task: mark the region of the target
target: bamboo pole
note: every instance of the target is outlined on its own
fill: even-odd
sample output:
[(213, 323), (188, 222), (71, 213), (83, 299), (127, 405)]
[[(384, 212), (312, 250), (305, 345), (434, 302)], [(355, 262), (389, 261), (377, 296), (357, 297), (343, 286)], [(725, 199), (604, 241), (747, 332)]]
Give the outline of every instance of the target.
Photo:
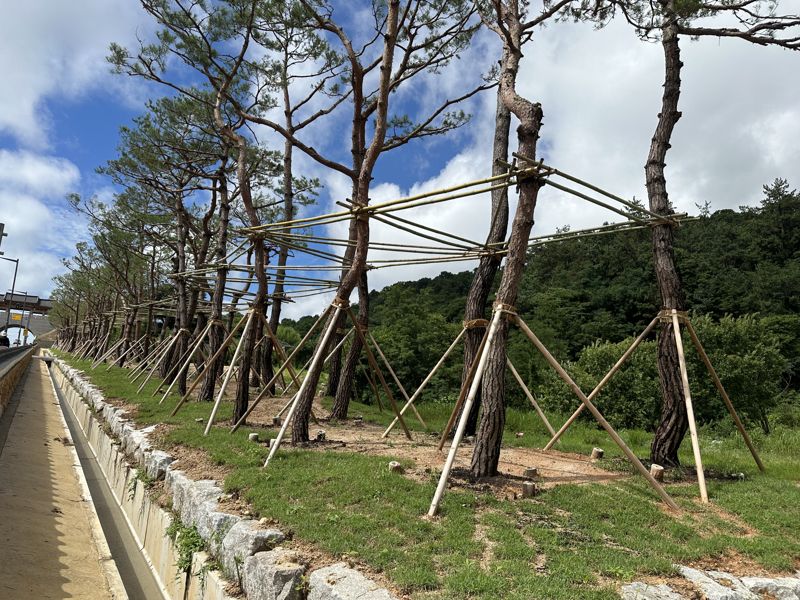
[(556, 433), (531, 392), (508, 357), (507, 357), (506, 362), (513, 376), (521, 388), (548, 430), (553, 437)]
[[(466, 331), (466, 327), (462, 329), (448, 348), (439, 360), (414, 393), (408, 400), (399, 413), (404, 414), (408, 407), (416, 401), (426, 386), (441, 366), (463, 336)], [(387, 437), (397, 422), (397, 417), (390, 424), (382, 436), (383, 438)]]
[(243, 416), (235, 423), (229, 433), (233, 433), (241, 426), (263, 398), (268, 392), (269, 388), (277, 379), (280, 374), (286, 366), (300, 350), (311, 336), (318, 326), (331, 311), (333, 305), (329, 305), (316, 321), (289, 355), (284, 363), (278, 370), (270, 381), (250, 403)]
[(684, 321), (697, 351), (705, 365), (728, 410), (753, 457), (760, 471), (764, 472), (765, 468), (752, 442), (716, 372), (697, 335), (690, 320), (687, 317)]
[(90, 368), (93, 370), (98, 366), (109, 356), (118, 348), (125, 342), (125, 338), (121, 338), (121, 339), (114, 343), (108, 351), (103, 354), (100, 358), (94, 361)]
[(397, 416), (407, 438), (411, 440), (412, 436), (404, 420), (400, 414), (394, 397), (378, 365), (363, 331), (359, 327), (358, 322), (350, 306), (346, 309), (355, 327), (356, 333), (359, 337), (362, 344), (370, 366), (379, 380), (388, 399), (391, 407), (396, 416)]
[(141, 393), (142, 390), (153, 376), (160, 363), (167, 355), (177, 341), (178, 337), (182, 335), (185, 330), (180, 329), (176, 334), (172, 336), (171, 340), (157, 360), (153, 361), (153, 365), (148, 375), (138, 389), (136, 393)]
[(588, 408), (598, 422), (606, 431), (627, 457), (634, 466), (646, 479), (668, 506), (679, 512), (679, 507), (666, 491), (652, 476), (600, 412), (582, 391), (563, 368), (521, 318), (517, 315), (515, 319), (520, 328), (563, 380)]
[[(306, 376), (294, 398), (286, 418), (283, 422), (278, 434), (272, 442), (268, 456), (263, 466), (267, 467), (277, 451), (282, 441), (289, 423), (291, 421), (299, 401), (309, 384), (310, 378)], [(343, 309), (339, 302), (333, 305), (333, 313), (320, 343), (314, 354), (310, 370), (316, 370), (319, 365), (319, 361), (323, 359), (323, 354), (328, 344), (333, 331), (337, 328), (337, 323), (339, 314)]]
[(480, 358), (461, 415), (458, 425), (433, 498), (427, 514), (430, 518), (436, 515), (443, 494), (445, 490), (458, 448), (461, 442), (474, 399), (480, 386), (482, 377), (503, 311), (499, 308), (495, 307), (491, 322), (486, 334), (486, 342), (480, 353)]
[(299, 388), (300, 383), (298, 379), (298, 376), (290, 362), (287, 361), (287, 357), (283, 348), (275, 334), (272, 330), (265, 316), (259, 313), (261, 319), (265, 330), (267, 334), (282, 362), (287, 365), (287, 369), (294, 384)]
[(209, 321), (209, 322), (198, 338), (191, 350), (188, 357), (178, 372), (175, 376), (160, 400), (159, 404), (163, 403), (185, 371), (187, 370), (191, 362), (211, 328), (215, 325), (215, 321)]
[(477, 352), (470, 367), (466, 377), (461, 386), (459, 396), (455, 404), (452, 412), (443, 430), (437, 449), (441, 452), (445, 442), (456, 420), (465, 400), (478, 366), (479, 360), (482, 355), (488, 336), (488, 328), (487, 328), (482, 339)]
[[(223, 342), (219, 349), (215, 352), (213, 356), (204, 363), (204, 367), (202, 373), (206, 373), (210, 367), (226, 350), (238, 329), (246, 322), (247, 318), (241, 318), (234, 326)], [(169, 415), (175, 416), (183, 404), (185, 403), (202, 379), (199, 373), (173, 410)]]
[(142, 340), (147, 336), (145, 334), (131, 344), (128, 349), (127, 349), (114, 361), (113, 361), (107, 366), (106, 371), (108, 371), (113, 367), (114, 363), (120, 360), (126, 356), (126, 355), (137, 347), (141, 348), (141, 344)]
[[(595, 398), (609, 381), (652, 330), (659, 321), (659, 316), (656, 316), (640, 334), (618, 360), (604, 377), (595, 387), (587, 398), (592, 402)], [(586, 406), (582, 403), (570, 417), (542, 450), (546, 451), (550, 450), (553, 446), (578, 417)]]
[(208, 435), (212, 426), (217, 412), (233, 372), (234, 367), (238, 361), (239, 355), (248, 335), (249, 330), (252, 324), (256, 310), (252, 308), (248, 317), (240, 339), (231, 361), (230, 365), (221, 385), (217, 398), (213, 406), (203, 435), (206, 436)]
[(135, 382), (141, 372), (146, 369), (151, 362), (153, 357), (157, 355), (169, 341), (170, 338), (159, 341), (156, 345), (154, 345), (150, 350), (131, 371), (127, 378), (132, 382)]
[[(407, 404), (410, 399), (406, 391), (389, 362), (371, 331), (369, 333), (369, 337), (396, 385), (405, 399)], [(411, 407), (417, 419), (426, 430), (427, 426), (412, 402)], [(400, 414), (402, 417), (402, 412)]]
[(695, 465), (702, 503), (708, 503), (709, 501), (706, 486), (699, 443), (699, 437), (697, 431), (688, 379), (688, 375), (684, 353), (679, 321), (676, 309), (671, 309), (671, 314), (675, 343), (678, 355), (685, 402), (692, 446), (695, 461)]

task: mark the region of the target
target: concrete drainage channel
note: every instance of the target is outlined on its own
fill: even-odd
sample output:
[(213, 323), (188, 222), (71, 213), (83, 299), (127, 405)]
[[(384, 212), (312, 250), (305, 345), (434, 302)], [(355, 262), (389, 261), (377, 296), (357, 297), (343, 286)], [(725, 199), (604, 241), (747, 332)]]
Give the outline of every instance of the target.
[(77, 421), (74, 413), (65, 398), (54, 376), (52, 363), (50, 366), (50, 377), (66, 422), (87, 483), (92, 500), (111, 554), (116, 564), (119, 574), (128, 597), (132, 599), (144, 598), (148, 599), (165, 598), (164, 590), (157, 580), (149, 563), (141, 551), (141, 544), (134, 535), (130, 524), (120, 505), (115, 498), (95, 455)]
[[(151, 448), (148, 436), (152, 429), (135, 429), (122, 410), (104, 401), (101, 392), (76, 371), (58, 359), (53, 359), (50, 374), (69, 425), (109, 545), (130, 598), (190, 600), (229, 600), (230, 581), (236, 581), (249, 600), (397, 600), (390, 592), (342, 562), (309, 572), (301, 556), (291, 549), (280, 546), (286, 537), (277, 528), (264, 529), (259, 522), (218, 511), (218, 503), (224, 493), (213, 480), (190, 480), (167, 453)], [(172, 508), (177, 517), (159, 506), (151, 497), (144, 481), (163, 480), (165, 489), (172, 497)], [(183, 551), (166, 533), (177, 532), (178, 543), (183, 535), (199, 534), (214, 560), (205, 551)]]

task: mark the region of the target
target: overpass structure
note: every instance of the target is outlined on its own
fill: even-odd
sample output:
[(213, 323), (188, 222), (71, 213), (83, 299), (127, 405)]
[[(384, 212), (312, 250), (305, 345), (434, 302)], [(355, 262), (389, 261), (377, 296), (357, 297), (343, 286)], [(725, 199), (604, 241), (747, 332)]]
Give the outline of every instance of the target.
[(56, 329), (50, 322), (47, 316), (53, 305), (51, 300), (32, 295), (17, 293), (5, 293), (0, 299), (0, 332), (17, 328), (27, 328), (34, 336), (39, 337)]

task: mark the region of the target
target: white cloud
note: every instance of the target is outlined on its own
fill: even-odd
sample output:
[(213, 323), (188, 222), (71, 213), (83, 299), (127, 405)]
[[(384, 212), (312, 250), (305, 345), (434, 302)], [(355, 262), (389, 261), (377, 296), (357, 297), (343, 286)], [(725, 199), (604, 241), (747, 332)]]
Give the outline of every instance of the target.
[(110, 42), (130, 43), (147, 23), (138, 2), (127, 0), (77, 0), (73, 2), (5, 2), (0, 28), (0, 71), (3, 75), (3, 84), (0, 88), (0, 132), (8, 132), (25, 146), (39, 148), (47, 147), (51, 119), (44, 101), (49, 97), (76, 98), (95, 88), (102, 82), (104, 86), (119, 87), (128, 95), (132, 92), (129, 84), (110, 74), (110, 67), (105, 60)]
[(10, 188), (43, 195), (54, 195), (63, 194), (74, 186), (80, 178), (80, 173), (76, 166), (66, 159), (57, 157), (37, 155), (26, 151), (15, 152), (0, 149), (0, 186), (5, 189)]
[[(797, 166), (800, 162), (800, 105), (800, 80), (796, 53), (755, 46), (736, 40), (681, 41), (684, 70), (680, 108), (684, 115), (677, 125), (667, 160), (668, 190), (677, 210), (696, 214), (696, 205), (709, 201), (713, 210), (760, 202), (762, 185), (783, 176), (796, 186)], [(645, 200), (644, 165), (660, 106), (663, 65), (661, 45), (641, 42), (623, 22), (616, 22), (597, 32), (590, 25), (556, 24), (538, 33), (522, 64), (518, 80), (521, 93), (542, 103), (545, 117), (540, 151), (549, 164), (620, 195)], [(485, 93), (469, 132), (471, 141), (432, 178), (415, 183), (410, 190), (394, 190), (386, 183), (375, 187), (372, 200), (387, 199), (379, 191), (390, 191), (397, 196), (450, 186), (488, 175), (494, 107), (494, 92)], [(546, 187), (540, 195), (533, 235), (548, 234), (564, 224), (576, 229), (618, 220), (622, 217)], [(480, 242), (485, 236), (489, 212), (487, 197), (466, 199), (399, 214)], [(471, 268), (473, 263), (453, 263), (445, 265), (408, 266), (370, 272), (370, 288), (378, 289), (393, 282)], [(373, 221), (371, 239), (378, 241), (407, 241), (413, 238)], [(475, 68), (474, 62), (456, 62), (456, 70), (441, 80), (444, 88), (457, 85), (459, 74)], [(349, 189), (326, 178), (331, 195), (348, 195)], [(404, 150), (409, 162), (419, 159), (420, 145), (411, 144)], [(329, 229), (340, 237), (345, 227), (339, 224)], [(370, 259), (385, 258), (385, 253), (371, 252)], [(512, 127), (512, 149), (517, 146)]]
[[(74, 214), (61, 207), (60, 199), (80, 183), (80, 175), (76, 166), (63, 158), (36, 155), (25, 151), (15, 152), (0, 150), (0, 220), (5, 223), (5, 231), (8, 235), (2, 240), (2, 250), (7, 258), (20, 259), (16, 289), (46, 297), (52, 289), (52, 277), (64, 271), (59, 259), (72, 253), (75, 243), (86, 236), (85, 224)], [(14, 263), (4, 260), (0, 264), (0, 292), (11, 288), (14, 269)]]

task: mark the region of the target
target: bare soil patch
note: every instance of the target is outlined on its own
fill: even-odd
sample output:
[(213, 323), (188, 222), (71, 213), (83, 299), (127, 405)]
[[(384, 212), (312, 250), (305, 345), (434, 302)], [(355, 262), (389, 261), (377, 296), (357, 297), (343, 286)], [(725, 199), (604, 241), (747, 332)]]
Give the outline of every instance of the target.
[[(521, 496), (521, 483), (526, 480), (524, 470), (536, 467), (540, 476), (535, 480), (539, 489), (549, 489), (562, 484), (610, 483), (628, 477), (626, 473), (606, 471), (598, 466), (587, 456), (551, 450), (547, 452), (530, 448), (506, 447), (502, 450), (499, 468), (501, 472), (500, 476), (474, 481), (468, 475), (472, 443), (465, 440), (455, 462), (450, 485), (478, 491), (490, 492), (502, 499), (514, 499)], [(313, 412), (320, 421), (319, 425), (312, 425), (311, 436), (318, 428), (325, 431), (325, 442), (312, 442), (308, 447), (313, 450), (353, 452), (396, 459), (412, 463), (405, 470), (405, 475), (416, 480), (427, 481), (442, 468), (449, 447), (447, 443), (441, 453), (438, 449), (439, 433), (412, 432), (413, 440), (408, 440), (398, 426), (387, 438), (381, 438), (384, 427), (369, 423), (326, 421), (329, 412), (316, 401)], [(247, 419), (249, 427), (273, 428), (273, 418), (287, 402), (287, 398), (264, 398)]]

